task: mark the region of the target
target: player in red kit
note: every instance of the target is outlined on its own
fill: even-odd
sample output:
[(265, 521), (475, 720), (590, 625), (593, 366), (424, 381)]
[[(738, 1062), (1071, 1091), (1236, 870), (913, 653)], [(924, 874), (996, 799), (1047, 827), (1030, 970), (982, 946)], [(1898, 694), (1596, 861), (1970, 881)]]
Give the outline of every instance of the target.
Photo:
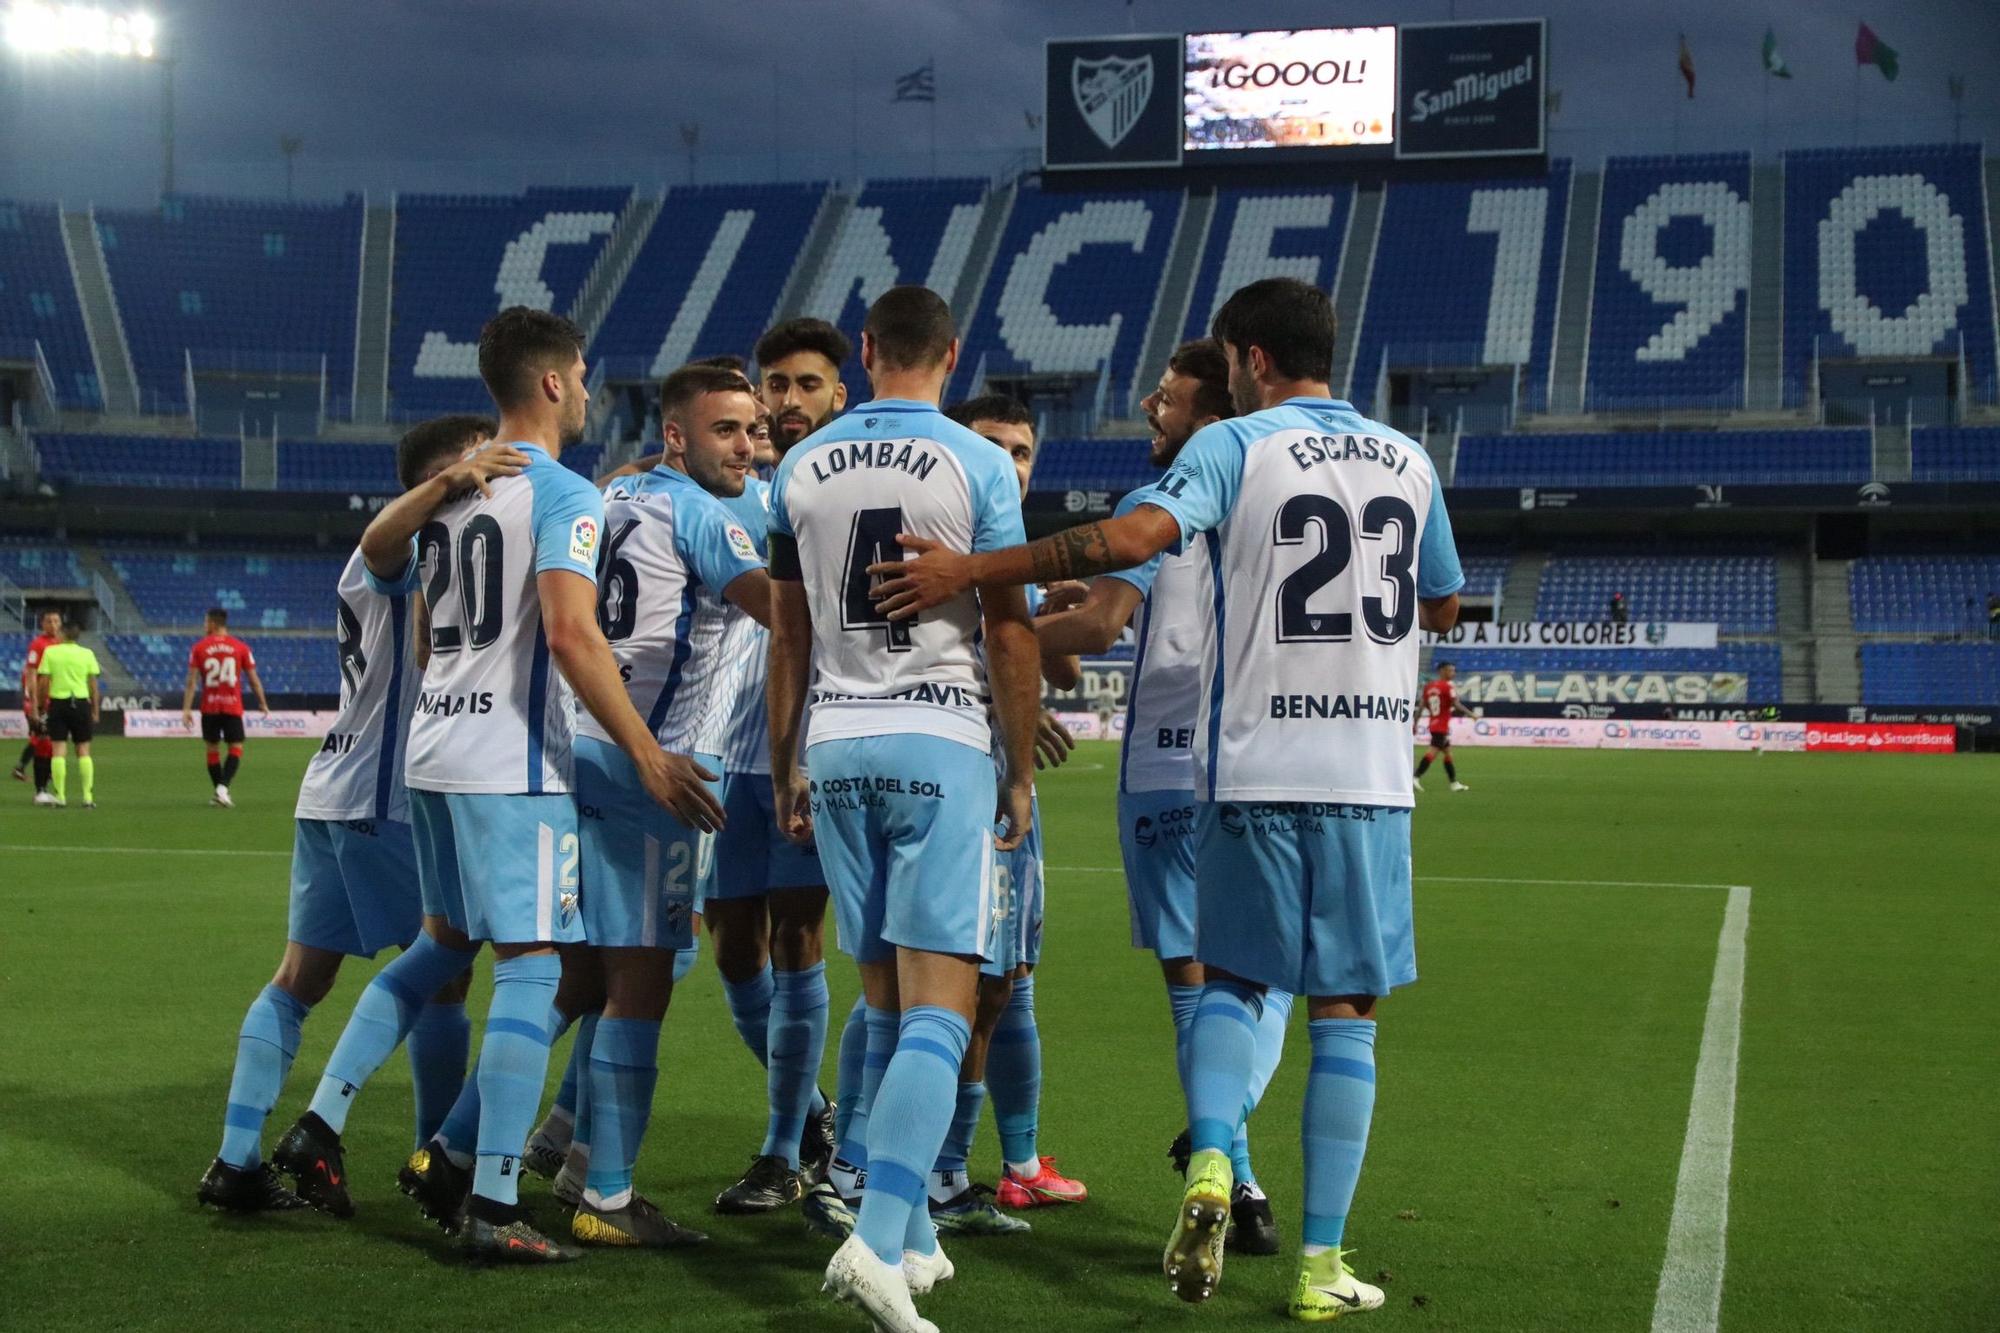
[(1455, 766), (1450, 750), (1449, 724), (1453, 714), (1472, 717), (1474, 713), (1458, 702), (1454, 684), (1455, 668), (1451, 662), (1439, 662), (1436, 667), (1436, 678), (1423, 687), (1420, 712), (1427, 720), (1429, 732), (1429, 747), (1416, 769), (1416, 789), (1422, 790), (1421, 778), (1433, 761), (1441, 756), (1451, 791), (1469, 791), (1469, 786), (1458, 781)]
[[(242, 684), (246, 678), (256, 692), (259, 707), (267, 717), (271, 711), (249, 646), (226, 632), (227, 613), (218, 607), (205, 613), (205, 635), (191, 649), (182, 710), (183, 728), (191, 727), (196, 689), (201, 690), (201, 732), (206, 748), (207, 771), (214, 788), (212, 803), (226, 808), (234, 805), (228, 789), (240, 765), (244, 740)], [(219, 747), (227, 743), (226, 761)]]
[(54, 804), (54, 797), (48, 793), (53, 748), (37, 705), (37, 672), (43, 651), (57, 641), (62, 618), (59, 612), (47, 609), (39, 618), (39, 632), (28, 644), (20, 683), (23, 709), (28, 723), (29, 737), (11, 774), (16, 781), (26, 781), (29, 767), (32, 762), (37, 804)]

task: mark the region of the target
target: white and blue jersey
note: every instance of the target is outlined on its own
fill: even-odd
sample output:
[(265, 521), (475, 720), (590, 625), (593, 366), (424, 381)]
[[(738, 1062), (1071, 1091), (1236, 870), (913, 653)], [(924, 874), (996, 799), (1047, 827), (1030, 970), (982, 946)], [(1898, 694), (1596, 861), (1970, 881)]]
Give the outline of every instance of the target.
[[(730, 713), (720, 753), (726, 773), (770, 775), (769, 736), (766, 702), (769, 631), (752, 618), (745, 615), (730, 625), (721, 648), (725, 660), (735, 664)], [(748, 478), (742, 495), (721, 501), (750, 534), (761, 559), (767, 556), (770, 521), (769, 482), (756, 477)]]
[(853, 409), (788, 451), (776, 472), (771, 495), (771, 531), (796, 540), (812, 622), (817, 681), (811, 701), (809, 744), (840, 738), (912, 733), (941, 736), (987, 752), (989, 690), (977, 645), (981, 614), (978, 598), (971, 590), (910, 620), (891, 622), (875, 610), (867, 565), (904, 556), (897, 533), (917, 534), (959, 551), (984, 552), (1024, 542), (1018, 477), (1007, 454), (925, 402), (877, 400)]
[(337, 647), (341, 679), (339, 711), (302, 781), (294, 816), (302, 820), (409, 820), (403, 769), (404, 747), (420, 685), (409, 610), (418, 582), (414, 565), (398, 583), (370, 579), (358, 549), (345, 565), (336, 588)]
[(430, 657), (410, 730), (406, 780), (413, 790), (450, 793), (545, 794), (570, 790), (574, 701), (570, 686), (552, 665), (543, 628), (537, 577), (548, 572), (571, 572), (593, 582), (603, 520), (603, 502), (594, 487), (531, 443), (514, 442), (531, 460), (522, 474), (492, 480), (488, 497), (471, 488), (448, 499), (418, 534), (412, 549), (430, 619)]
[[(1160, 553), (1139, 567), (1106, 575), (1133, 585), (1143, 597), (1136, 632), (1136, 654), (1126, 712), (1126, 731), (1121, 749), (1119, 789), (1122, 794), (1145, 792), (1193, 793), (1197, 785), (1193, 745), (1197, 719), (1202, 716), (1202, 657), (1213, 623), (1213, 573), (1201, 541), (1178, 553)], [(1136, 508), (1146, 492), (1128, 493), (1114, 513), (1121, 517)]]
[[(663, 466), (640, 476), (618, 479), (605, 493), (606, 534), (599, 564), (599, 621), (616, 659), (631, 702), (665, 749), (674, 753), (715, 755), (720, 751), (731, 699), (728, 688), (737, 666), (721, 651), (729, 623), (750, 618), (726, 599), (723, 591), (738, 578), (764, 566), (750, 534), (719, 501), (685, 473)], [(587, 713), (578, 719), (578, 733), (608, 743), (611, 736)]]
[(1418, 656), (1417, 601), (1453, 594), (1464, 584), (1437, 478), (1428, 456), (1413, 441), (1332, 399), (1295, 398), (1275, 407), (1207, 426), (1192, 437), (1160, 481), (1135, 496), (1175, 517), (1185, 551), (1201, 536), (1215, 585), (1194, 746), (1205, 800), (1333, 802), (1408, 808), (1413, 802), (1408, 748)]

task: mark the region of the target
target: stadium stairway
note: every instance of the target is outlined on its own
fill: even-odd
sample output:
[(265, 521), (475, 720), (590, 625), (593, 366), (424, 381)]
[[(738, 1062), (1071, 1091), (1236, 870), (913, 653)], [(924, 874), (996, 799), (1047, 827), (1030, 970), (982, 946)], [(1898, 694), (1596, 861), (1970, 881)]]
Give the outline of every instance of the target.
[(1747, 300), (1745, 405), (1753, 411), (1774, 412), (1783, 407), (1783, 290), (1783, 174), (1781, 165), (1753, 166), (1751, 176), (1751, 276)]
[(1559, 413), (1574, 413), (1582, 410), (1595, 272), (1597, 267), (1597, 237), (1603, 190), (1603, 171), (1581, 171), (1573, 174), (1565, 236), (1566, 249), (1560, 274), (1561, 289), (1556, 320), (1548, 397), (1549, 411)]
[(1781, 650), (1781, 701), (1788, 704), (1807, 704), (1815, 701), (1815, 656), (1811, 630), (1811, 602), (1807, 557), (1795, 551), (1786, 550), (1779, 553), (1776, 560), (1777, 628)]
[(1858, 640), (1853, 627), (1850, 593), (1851, 561), (1822, 559), (1816, 561), (1812, 570), (1811, 617), (1815, 698), (1821, 702), (1859, 702), (1861, 695)]
[(273, 490), (277, 485), (276, 441), (272, 439), (245, 437), (241, 443), (241, 485), (244, 490)]
[(1547, 550), (1520, 551), (1515, 555), (1502, 588), (1500, 620), (1525, 622), (1534, 620), (1543, 574), (1550, 560)]
[[(144, 693), (144, 688), (118, 656), (110, 648), (107, 634), (101, 630), (80, 635), (80, 640), (96, 654), (101, 668), (100, 692), (108, 707), (111, 701), (129, 698)], [(158, 706), (171, 707), (178, 704), (178, 697), (170, 700), (162, 698)]]
[(1873, 479), (1882, 482), (1906, 482), (1912, 479), (1911, 431), (1908, 422), (1896, 424), (1876, 424), (1873, 433)]
[(395, 230), (395, 202), (393, 194), (386, 205), (368, 204), (365, 209), (361, 241), (360, 288), (356, 311), (355, 359), (352, 382), (351, 418), (356, 424), (377, 425), (386, 419), (388, 395), (389, 351)]
[[(1216, 194), (1212, 190), (1190, 191), (1177, 223), (1177, 232), (1169, 252), (1164, 275), (1136, 371), (1138, 380), (1150, 390), (1151, 378), (1163, 370), (1185, 327), (1197, 275), (1206, 247), (1216, 207)], [(1139, 416), (1138, 401), (1145, 394), (1134, 391), (1131, 410), (1135, 417)]]
[(95, 364), (106, 414), (112, 417), (136, 417), (141, 411), (136, 375), (92, 210), (81, 212), (64, 211), (61, 216), (62, 233)]
[(113, 566), (95, 545), (78, 544), (71, 547), (72, 552), (86, 575), (90, 578), (106, 623), (113, 631), (138, 632), (146, 628), (147, 623), (134, 598)]
[(978, 313), (979, 300), (989, 281), (998, 250), (1018, 195), (1018, 183), (1010, 183), (987, 196), (985, 211), (974, 234), (959, 280), (950, 298), (950, 306), (961, 333), (970, 329)]
[[(826, 270), (828, 256), (836, 245), (859, 198), (865, 182), (851, 192), (835, 189), (826, 190), (798, 258), (782, 290), (772, 320), (774, 324), (804, 315), (813, 303), (819, 278)], [(837, 322), (840, 312), (836, 309), (828, 318)], [(842, 302), (828, 301), (827, 305), (836, 306)]]
[(660, 214), (664, 199), (664, 192), (642, 196), (636, 189), (622, 210), (604, 247), (573, 304), (570, 317), (583, 331), (587, 344), (594, 339)]
[[(1333, 293), (1337, 329), (1353, 331), (1337, 341), (1334, 388), (1335, 396), (1354, 400), (1355, 359), (1380, 230), (1385, 197), (1383, 184), (1374, 181), (1358, 187), (1350, 212)], [(1372, 368), (1363, 372), (1373, 376)]]

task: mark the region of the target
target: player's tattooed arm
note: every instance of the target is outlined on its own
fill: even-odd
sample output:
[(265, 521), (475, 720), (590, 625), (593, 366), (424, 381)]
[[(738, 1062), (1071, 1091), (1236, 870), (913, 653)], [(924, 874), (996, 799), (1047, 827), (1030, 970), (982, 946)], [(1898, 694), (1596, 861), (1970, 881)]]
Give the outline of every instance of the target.
[(936, 542), (908, 534), (899, 535), (899, 544), (918, 555), (914, 560), (888, 561), (870, 566), (868, 572), (881, 580), (875, 588), (877, 610), (896, 621), (951, 600), (973, 586), (1000, 587), (1084, 577), (1134, 567), (1171, 546), (1181, 536), (1178, 521), (1163, 509), (1143, 503), (1126, 515), (1083, 525), (1025, 545), (971, 555), (949, 551)]

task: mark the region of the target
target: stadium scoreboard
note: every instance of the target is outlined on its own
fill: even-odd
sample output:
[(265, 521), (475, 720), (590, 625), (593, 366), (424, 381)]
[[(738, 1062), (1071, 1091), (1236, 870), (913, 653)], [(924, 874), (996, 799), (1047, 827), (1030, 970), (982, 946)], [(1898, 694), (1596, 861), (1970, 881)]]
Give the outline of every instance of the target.
[(1199, 164), (1516, 156), (1546, 153), (1546, 23), (1541, 19), (1140, 35), (1048, 41), (1043, 164), (1051, 169), (1195, 166)]

